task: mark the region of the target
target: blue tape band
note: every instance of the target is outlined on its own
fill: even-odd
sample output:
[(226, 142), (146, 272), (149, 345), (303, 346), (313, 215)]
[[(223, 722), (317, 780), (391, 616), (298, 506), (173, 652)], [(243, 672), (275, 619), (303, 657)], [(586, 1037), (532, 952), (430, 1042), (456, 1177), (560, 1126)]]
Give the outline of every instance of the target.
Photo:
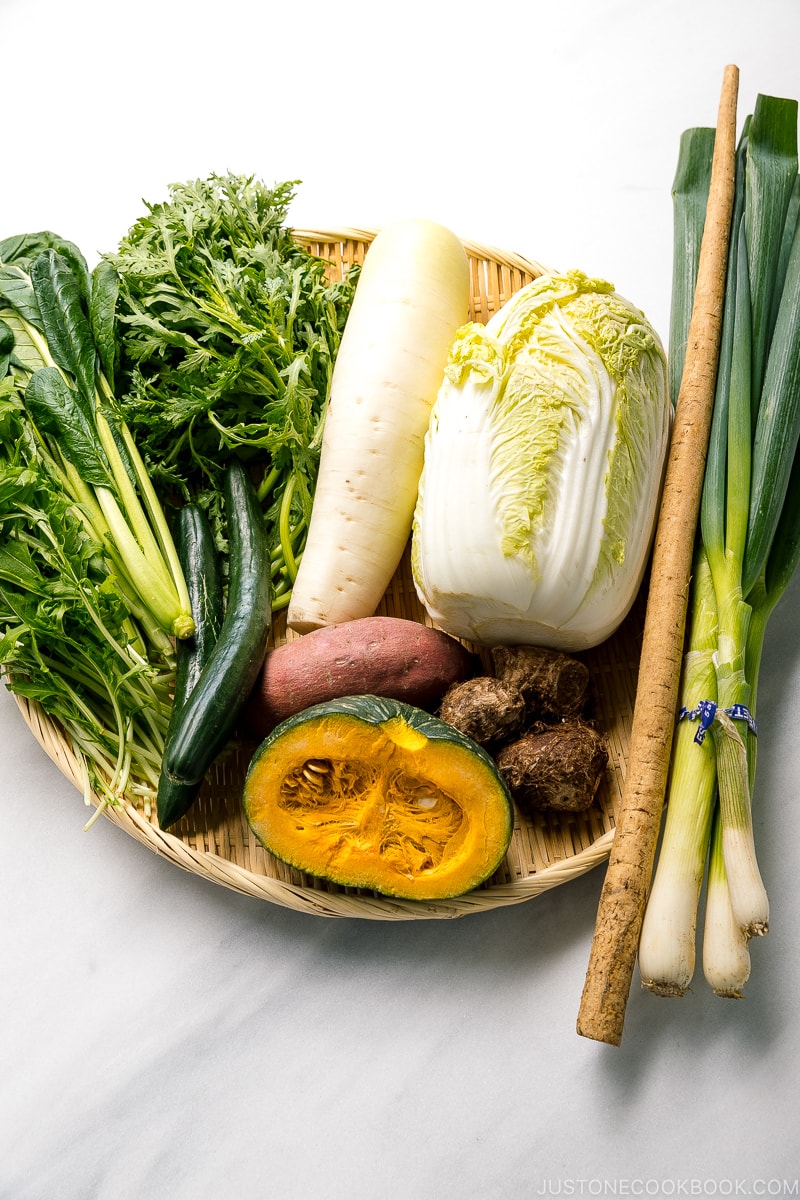
[[(717, 710), (717, 704), (710, 700), (703, 700), (693, 709), (681, 708), (678, 714), (678, 719), (699, 720), (700, 724), (694, 738), (696, 744), (702, 744), (706, 733), (713, 723)], [(737, 704), (723, 710), (731, 719), (745, 721), (753, 734), (757, 736), (757, 727), (754, 717), (746, 705)]]
[(755, 719), (749, 709), (744, 704), (738, 704), (724, 710), (728, 716), (735, 720), (744, 720), (753, 734), (757, 736), (757, 727)]

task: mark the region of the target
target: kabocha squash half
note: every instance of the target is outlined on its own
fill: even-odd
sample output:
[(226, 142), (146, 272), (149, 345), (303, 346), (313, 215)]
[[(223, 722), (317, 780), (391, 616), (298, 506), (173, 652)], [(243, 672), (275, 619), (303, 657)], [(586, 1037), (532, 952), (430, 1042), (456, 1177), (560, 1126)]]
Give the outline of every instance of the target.
[(312, 706), (280, 723), (256, 750), (245, 781), (243, 801), (246, 817), (258, 840), (277, 858), (307, 873), (344, 886), (362, 887), (397, 898), (427, 900), (451, 898), (475, 888), (493, 874), (506, 855), (513, 828), (513, 803), (492, 758), (474, 742), (436, 717), (403, 702), (369, 695), (347, 697)]

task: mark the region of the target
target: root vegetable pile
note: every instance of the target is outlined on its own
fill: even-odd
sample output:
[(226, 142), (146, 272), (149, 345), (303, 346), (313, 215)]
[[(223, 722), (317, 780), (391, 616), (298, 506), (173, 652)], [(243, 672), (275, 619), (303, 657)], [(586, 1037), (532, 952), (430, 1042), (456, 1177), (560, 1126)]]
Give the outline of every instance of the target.
[(577, 812), (586, 810), (593, 802), (609, 758), (602, 736), (586, 717), (590, 696), (590, 676), (586, 664), (568, 655), (545, 647), (521, 646), (498, 646), (489, 651), (495, 674), (478, 676), (452, 686), (444, 696), (440, 709), (441, 718), (488, 750), (495, 758), (500, 772), (515, 802), (524, 812), (550, 811)]
[(608, 755), (601, 735), (589, 725), (580, 721), (569, 721), (550, 729), (529, 733), (502, 749), (497, 758), (498, 767), (513, 797), (522, 809), (530, 811), (545, 809), (567, 812), (585, 811), (593, 801), (608, 760)]

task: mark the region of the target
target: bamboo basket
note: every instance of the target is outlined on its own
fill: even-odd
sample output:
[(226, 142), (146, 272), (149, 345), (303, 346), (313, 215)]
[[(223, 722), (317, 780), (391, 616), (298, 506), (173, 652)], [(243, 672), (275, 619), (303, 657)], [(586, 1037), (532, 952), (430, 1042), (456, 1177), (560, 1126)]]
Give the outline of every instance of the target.
[[(169, 831), (161, 831), (153, 815), (128, 800), (103, 808), (103, 815), (148, 848), (184, 870), (242, 894), (308, 914), (378, 920), (448, 919), (520, 903), (577, 877), (608, 859), (627, 762), (641, 644), (645, 588), (619, 631), (599, 647), (581, 655), (592, 672), (593, 715), (606, 740), (609, 761), (593, 805), (586, 813), (529, 817), (517, 812), (511, 845), (502, 866), (486, 884), (459, 898), (433, 902), (397, 900), (316, 880), (273, 859), (256, 840), (243, 816), (240, 799), (244, 776), (255, 746), (235, 739), (214, 766), (191, 812)], [(470, 319), (483, 323), (517, 291), (545, 270), (541, 265), (496, 249), (464, 241), (471, 268)], [(348, 228), (332, 230), (294, 230), (296, 239), (329, 264), (332, 276), (341, 276), (353, 263), (360, 263), (376, 231)], [(82, 770), (59, 725), (24, 697), (14, 698), (40, 746), (81, 793), (85, 792)], [(413, 587), (408, 552), (378, 608), (378, 613), (430, 623)], [(270, 642), (276, 646), (297, 635), (287, 631), (283, 612), (274, 619)]]

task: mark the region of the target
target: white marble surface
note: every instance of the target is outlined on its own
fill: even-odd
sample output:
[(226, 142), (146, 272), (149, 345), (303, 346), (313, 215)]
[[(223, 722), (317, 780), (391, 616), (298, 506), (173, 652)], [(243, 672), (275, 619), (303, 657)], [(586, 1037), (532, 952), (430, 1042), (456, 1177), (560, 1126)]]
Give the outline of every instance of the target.
[[(743, 1003), (718, 1001), (699, 983), (683, 1001), (657, 1001), (634, 986), (620, 1049), (578, 1038), (575, 1026), (603, 868), (522, 906), (449, 922), (380, 923), (310, 917), (241, 897), (169, 866), (103, 820), (85, 834), (82, 801), (39, 749), (4, 690), (0, 696), (0, 1200), (306, 1200), (529, 1200), (538, 1195), (797, 1195), (800, 1168), (796, 1119), (800, 846), (796, 837), (800, 684), (796, 584), (773, 619), (763, 673), (756, 834), (773, 907), (773, 930), (753, 950), (753, 975)], [(740, 112), (750, 111), (757, 91), (799, 96), (797, 0), (565, 1), (559, 5), (408, 0), (401, 8), (364, 10), (354, 2), (277, 4), (0, 0), (5, 167), (0, 195), (0, 236), (49, 226), (78, 242), (90, 258), (112, 244), (169, 182), (229, 169), (302, 182), (291, 216), (297, 226), (379, 225), (396, 215), (421, 214), (443, 220), (463, 236), (605, 275), (644, 309), (666, 337), (671, 267), (671, 186), (680, 132), (691, 124), (713, 124), (724, 64), (741, 68)]]

